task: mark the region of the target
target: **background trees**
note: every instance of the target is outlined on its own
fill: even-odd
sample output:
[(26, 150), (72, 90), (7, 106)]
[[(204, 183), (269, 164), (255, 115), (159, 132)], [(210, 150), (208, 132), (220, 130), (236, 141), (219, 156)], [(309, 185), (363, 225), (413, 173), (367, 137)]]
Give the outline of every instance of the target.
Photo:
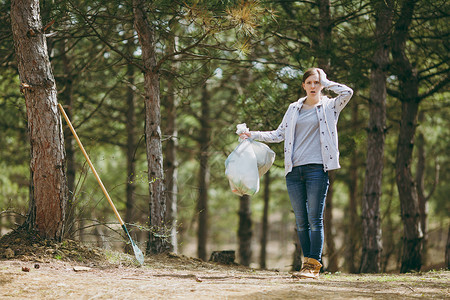
[[(46, 38), (50, 60), (54, 71), (59, 101), (63, 103), (119, 209), (127, 212), (125, 219), (142, 245), (150, 240), (148, 252), (164, 251), (174, 246), (175, 240), (168, 237), (177, 233), (179, 252), (207, 259), (211, 250), (236, 249), (240, 231), (244, 253), (254, 253), (245, 264), (258, 263), (257, 241), (265, 231), (267, 235), (266, 268), (290, 266), (294, 249), (294, 221), (284, 185), (281, 145), (269, 145), (278, 153), (267, 190), (245, 200), (231, 194), (224, 174), (224, 160), (237, 144), (234, 125), (244, 122), (253, 130), (275, 129), (289, 104), (301, 96), (301, 75), (306, 68), (315, 65), (327, 68), (330, 79), (348, 84), (356, 91), (354, 97), (339, 119), (342, 169), (336, 172), (333, 188), (333, 215), (328, 219), (329, 241), (336, 245), (325, 249), (325, 266), (353, 271), (374, 272), (398, 269), (404, 271), (420, 269), (419, 257), (423, 247), (410, 247), (408, 243), (421, 242), (423, 230), (428, 230), (428, 265), (444, 262), (444, 244), (439, 240), (446, 240), (448, 227), (448, 150), (448, 52), (443, 41), (448, 33), (445, 1), (335, 1), (276, 1), (269, 3), (226, 1), (187, 2), (182, 4), (175, 1), (131, 2), (120, 5), (100, 0), (89, 6), (83, 1), (69, 0), (56, 3), (41, 2), (43, 24), (53, 23)], [(9, 1), (0, 1), (3, 6), (1, 21), (0, 163), (4, 171), (0, 176), (0, 219), (6, 228), (12, 228), (11, 211), (25, 214), (30, 176), (27, 171), (29, 147), (25, 123), (32, 124), (19, 91), (18, 66), (13, 51)], [(119, 246), (123, 243), (114, 232), (114, 221), (95, 183), (86, 172), (82, 158), (66, 133), (68, 200), (67, 236), (91, 242), (103, 238), (102, 245)], [(420, 203), (423, 187), (428, 198), (428, 227), (420, 226), (426, 211)], [(259, 221), (265, 214), (269, 221), (265, 230), (261, 230)], [(239, 227), (239, 214), (244, 211), (247, 226)], [(423, 137), (417, 145), (413, 137), (417, 130)], [(438, 183), (435, 165), (440, 165)], [(97, 229), (96, 235), (90, 236), (92, 227)], [(263, 200), (263, 194), (270, 194), (270, 199)], [(270, 210), (263, 209), (269, 200)]]
[[(432, 95), (447, 85), (449, 81), (447, 60), (442, 61), (440, 56), (435, 56), (436, 46), (433, 42), (429, 43), (430, 39), (437, 38), (434, 34), (424, 37), (420, 34), (418, 38), (410, 32), (413, 25), (417, 20), (417, 11), (423, 9), (424, 5), (418, 1), (400, 1), (400, 7), (398, 17), (395, 23), (392, 40), (392, 65), (393, 73), (398, 76), (398, 91), (393, 93), (400, 101), (402, 106), (400, 128), (398, 139), (396, 161), (396, 178), (401, 207), (401, 213), (404, 226), (404, 240), (401, 271), (405, 272), (413, 270), (420, 270), (423, 251), (423, 235), (419, 207), (419, 202), (415, 179), (411, 172), (414, 143), (419, 107), (421, 100)], [(422, 62), (421, 57), (411, 58), (409, 52), (416, 53), (415, 45), (425, 55), (437, 58), (432, 62)], [(430, 20), (427, 16), (422, 14), (421, 20), (415, 29), (419, 30), (425, 23), (428, 28), (435, 28), (435, 22)], [(426, 87), (423, 88), (423, 92), (419, 91), (423, 80), (427, 81)], [(441, 15), (437, 13), (432, 17), (440, 19)], [(438, 26), (435, 32), (439, 35), (440, 31)]]

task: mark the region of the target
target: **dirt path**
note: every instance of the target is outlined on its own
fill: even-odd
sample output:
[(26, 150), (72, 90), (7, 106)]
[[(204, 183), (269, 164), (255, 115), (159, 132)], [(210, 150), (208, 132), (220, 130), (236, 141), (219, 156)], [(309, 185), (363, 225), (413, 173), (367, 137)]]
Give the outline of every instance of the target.
[(444, 271), (402, 275), (348, 275), (342, 274), (324, 275), (318, 280), (309, 280), (293, 279), (288, 272), (262, 271), (249, 269), (237, 266), (230, 267), (207, 263), (183, 257), (163, 257), (146, 258), (144, 267), (138, 267), (129, 261), (125, 263), (122, 261), (105, 265), (92, 264), (88, 270), (74, 271), (79, 264), (72, 262), (65, 262), (53, 259), (42, 262), (17, 260), (0, 261), (0, 299), (197, 299), (353, 299), (450, 299), (450, 271)]

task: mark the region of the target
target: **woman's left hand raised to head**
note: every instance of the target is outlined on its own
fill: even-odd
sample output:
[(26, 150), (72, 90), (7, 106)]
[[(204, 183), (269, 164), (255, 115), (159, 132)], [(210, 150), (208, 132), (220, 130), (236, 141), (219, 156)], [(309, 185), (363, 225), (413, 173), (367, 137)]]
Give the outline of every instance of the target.
[(327, 79), (327, 75), (326, 74), (322, 69), (318, 68), (317, 69), (318, 72), (321, 85), (325, 87), (329, 87), (327, 86), (330, 84), (330, 80)]

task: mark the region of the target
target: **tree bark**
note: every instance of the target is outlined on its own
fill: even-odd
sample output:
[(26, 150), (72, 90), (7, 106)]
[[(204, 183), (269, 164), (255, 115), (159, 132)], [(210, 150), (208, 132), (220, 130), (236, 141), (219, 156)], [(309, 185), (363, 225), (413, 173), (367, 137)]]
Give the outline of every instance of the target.
[(325, 269), (330, 272), (336, 272), (338, 269), (338, 259), (334, 240), (333, 229), (332, 231), (333, 226), (332, 224), (333, 216), (332, 212), (333, 208), (333, 193), (334, 191), (333, 184), (335, 180), (335, 172), (331, 171), (329, 173), (329, 185), (328, 192), (326, 197), (324, 223), (324, 231), (326, 248), (326, 252), (328, 259), (328, 263)]
[(156, 68), (157, 62), (156, 58), (155, 39), (155, 30), (151, 22), (146, 15), (146, 2), (142, 0), (133, 0), (133, 5), (134, 25), (141, 45), (144, 70), (145, 100), (145, 132), (148, 168), (149, 190), (150, 197), (149, 210), (149, 224), (150, 230), (147, 248), (147, 253), (162, 253), (168, 251), (171, 247), (166, 227), (164, 223), (166, 211), (166, 198), (164, 193), (163, 160), (161, 138), (161, 130), (160, 99), (159, 74)]
[(448, 271), (449, 269), (450, 271), (450, 227), (449, 225), (448, 232), (447, 241), (446, 245), (445, 256), (445, 263)]
[(268, 234), (268, 214), (269, 210), (270, 188), (270, 184), (271, 180), (270, 175), (270, 170), (265, 174), (264, 187), (264, 205), (262, 221), (262, 226), (260, 244), (260, 268), (262, 269), (266, 269), (266, 253)]
[(67, 180), (65, 172), (65, 161), (64, 142), (61, 119), (57, 106), (57, 94), (54, 76), (51, 67), (48, 56), (46, 39), (42, 29), (40, 14), (39, 1), (35, 0), (14, 0), (11, 4), (11, 23), (21, 85), (25, 97), (28, 121), (28, 128), (31, 146), (30, 179), (30, 202), (28, 215), (24, 226), (31, 230), (36, 230), (43, 238), (61, 240), (64, 232), (65, 211), (67, 203)]
[(126, 189), (126, 202), (125, 223), (129, 224), (135, 220), (135, 189), (136, 163), (135, 159), (136, 143), (136, 132), (135, 95), (132, 86), (134, 83), (134, 66), (131, 64), (127, 64), (127, 80), (129, 84), (126, 91), (126, 104), (127, 108), (126, 129), (127, 136), (126, 155), (127, 168)]
[(400, 200), (401, 214), (404, 228), (403, 247), (401, 273), (412, 271), (419, 271), (421, 267), (423, 240), (423, 234), (421, 228), (417, 189), (411, 173), (411, 165), (412, 153), (414, 142), (414, 133), (417, 121), (417, 115), (419, 103), (417, 101), (407, 102), (402, 102), (402, 114), (399, 138), (397, 148), (396, 171), (396, 179)]
[(389, 34), (392, 24), (393, 9), (391, 0), (373, 1), (373, 5), (376, 15), (375, 44), (375, 51), (372, 62), (372, 67), (370, 81), (370, 94), (369, 109), (370, 117), (368, 127), (368, 136), (366, 166), (366, 172), (363, 195), (362, 206), (362, 255), (360, 269), (360, 273), (376, 273), (380, 271), (380, 262), (382, 249), (380, 207), (380, 200), (382, 192), (382, 176), (384, 164), (384, 151), (386, 124), (386, 72), (389, 66), (389, 53), (390, 45)]
[(291, 270), (294, 271), (300, 271), (302, 267), (302, 250), (299, 238), (298, 239), (298, 234), (297, 229), (295, 226), (294, 235), (294, 241), (295, 249), (293, 255), (293, 261)]
[[(330, 0), (316, 0), (319, 11), (318, 35), (317, 40), (314, 44), (314, 50), (317, 56), (318, 66), (328, 74), (331, 68), (330, 67), (332, 52), (332, 22), (330, 10)], [(333, 187), (334, 177), (335, 176), (334, 172), (329, 172), (330, 179), (328, 191), (326, 198), (324, 217), (324, 230), (326, 254), (328, 258), (328, 264), (326, 267), (327, 271), (333, 272), (337, 271), (338, 266), (336, 249), (333, 237), (332, 228)]]
[(419, 84), (417, 71), (413, 67), (406, 54), (406, 42), (408, 38), (408, 34), (417, 0), (404, 0), (401, 5), (401, 10), (398, 21), (395, 25), (394, 37), (392, 45), (393, 69), (399, 80), (400, 100), (402, 103), (402, 108), (399, 137), (398, 139), (396, 161), (396, 181), (400, 199), (401, 215), (404, 227), (402, 263), (400, 271), (403, 273), (411, 271), (419, 271), (421, 267), (423, 240), (423, 234), (421, 230), (417, 188), (411, 173), (411, 165), (414, 142), (414, 137), (417, 124), (417, 118), (420, 100), (418, 93)]
[[(345, 263), (348, 272), (352, 273), (356, 273), (358, 270), (357, 262), (356, 258), (358, 257), (358, 241), (361, 239), (360, 234), (360, 220), (358, 215), (359, 183), (359, 178), (358, 174), (360, 163), (359, 156), (359, 152), (356, 147), (355, 148), (352, 154), (350, 168), (350, 177), (348, 185), (349, 191), (349, 201), (348, 212), (349, 216), (347, 225), (348, 229), (346, 232)], [(352, 127), (356, 128), (359, 122), (358, 117), (358, 104), (355, 100), (351, 102), (352, 110)]]
[(319, 8), (319, 17), (318, 34), (319, 32), (318, 42), (314, 49), (317, 51), (318, 63), (319, 67), (323, 69), (327, 74), (330, 70), (330, 66), (332, 51), (332, 23), (330, 9), (330, 0), (317, 0), (317, 4)]
[[(166, 223), (171, 230), (171, 244), (173, 247), (172, 251), (177, 252), (177, 195), (178, 191), (177, 186), (178, 167), (177, 156), (177, 147), (178, 149), (177, 135), (178, 135), (176, 122), (177, 118), (177, 100), (174, 81), (174, 77), (170, 76), (167, 82), (166, 115), (166, 124), (165, 133), (168, 139), (167, 140), (165, 148), (165, 155), (164, 168), (166, 171), (166, 190), (167, 200)], [(169, 37), (168, 46), (168, 50), (171, 54), (175, 52), (175, 38), (173, 25), (169, 23), (172, 35)], [(178, 68), (177, 63), (172, 63), (171, 70), (171, 74), (176, 74)]]
[[(427, 221), (428, 210), (427, 201), (427, 196), (425, 196), (425, 168), (426, 164), (425, 143), (425, 138), (422, 132), (419, 132), (417, 139), (417, 155), (418, 157), (416, 169), (416, 178), (418, 197), (419, 212), (420, 214), (421, 229), (423, 234), (422, 261), (422, 265), (426, 265), (427, 261), (427, 244), (428, 246)], [(423, 121), (423, 111), (419, 115), (419, 122)]]
[(238, 236), (239, 244), (239, 250), (240, 264), (245, 266), (249, 266), (251, 262), (252, 252), (251, 242), (252, 238), (252, 226), (251, 213), (250, 202), (251, 198), (247, 195), (240, 196), (239, 222)]
[[(68, 202), (66, 212), (65, 229), (66, 227), (66, 236), (71, 236), (75, 229), (75, 206), (74, 199), (76, 172), (75, 155), (74, 138), (68, 127), (64, 130), (66, 159), (67, 173), (68, 197)], [(72, 72), (71, 63), (70, 59), (67, 54), (67, 40), (63, 39), (60, 44), (60, 48), (63, 67), (63, 73), (61, 81), (62, 91), (60, 95), (60, 100), (65, 106), (65, 112), (72, 121), (73, 99), (73, 84), (74, 80)]]
[[(426, 155), (425, 148), (426, 140), (424, 134), (421, 132), (419, 132), (417, 140), (417, 155), (418, 157), (416, 169), (416, 179), (418, 196), (419, 206), (420, 219), (421, 223), (421, 228), (423, 235), (422, 261), (422, 265), (426, 265), (427, 261), (428, 235), (428, 228), (427, 224), (428, 216), (428, 201), (434, 192), (437, 185), (439, 181), (439, 171), (440, 167), (437, 161), (435, 163), (435, 168), (434, 181), (432, 185), (429, 189), (427, 196), (426, 194), (425, 187)], [(424, 113), (420, 111), (418, 121), (423, 122), (424, 117)]]
[(207, 257), (208, 220), (208, 199), (209, 177), (209, 149), (211, 132), (210, 115), (210, 107), (209, 105), (210, 101), (206, 83), (202, 86), (201, 105), (201, 115), (199, 120), (201, 125), (199, 139), (199, 144), (200, 148), (199, 159), (200, 164), (199, 171), (199, 191), (197, 207), (198, 219), (197, 239), (198, 238), (197, 250), (199, 258), (206, 261)]

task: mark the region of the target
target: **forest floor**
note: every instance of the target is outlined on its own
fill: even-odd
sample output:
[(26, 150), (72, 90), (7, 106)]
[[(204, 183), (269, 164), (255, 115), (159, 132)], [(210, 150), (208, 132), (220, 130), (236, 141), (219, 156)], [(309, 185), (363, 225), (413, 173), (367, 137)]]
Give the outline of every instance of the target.
[(406, 274), (323, 274), (318, 280), (294, 278), (290, 272), (252, 269), (237, 265), (222, 265), (174, 254), (147, 256), (143, 266), (138, 265), (133, 256), (113, 251), (107, 251), (81, 245), (73, 241), (54, 243), (39, 239), (34, 236), (24, 235), (19, 232), (0, 238), (0, 299), (202, 299), (377, 299), (450, 299), (450, 271), (437, 271)]

